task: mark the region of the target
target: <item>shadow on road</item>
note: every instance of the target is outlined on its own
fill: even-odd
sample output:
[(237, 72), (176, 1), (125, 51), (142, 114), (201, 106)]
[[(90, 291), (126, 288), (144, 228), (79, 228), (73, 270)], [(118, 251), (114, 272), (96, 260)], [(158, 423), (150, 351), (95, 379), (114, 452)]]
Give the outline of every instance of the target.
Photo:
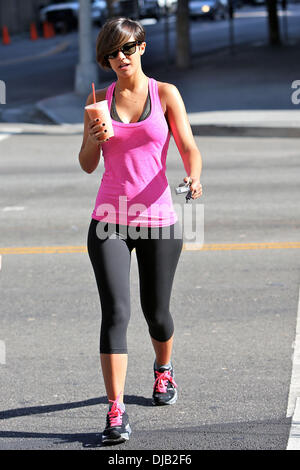
[[(59, 444), (77, 442), (81, 443), (83, 447), (108, 447), (101, 444), (102, 433), (84, 433), (80, 434), (46, 433), (15, 431), (0, 431), (0, 438), (13, 438), (22, 439), (26, 438), (37, 439), (59, 439)], [(0, 412), (0, 420), (3, 420), (20, 417), (54, 412), (71, 409), (97, 405), (100, 404), (109, 404), (106, 396), (86, 400), (68, 403), (64, 403), (49, 405), (35, 406), (5, 410)], [(152, 400), (141, 396), (131, 395), (125, 395), (125, 400), (126, 404), (132, 404), (140, 406), (152, 406)]]
[(102, 445), (102, 433), (85, 433), (81, 434), (53, 433), (24, 432), (22, 431), (18, 432), (12, 431), (0, 431), (0, 441), (1, 438), (30, 439), (44, 439), (59, 440), (58, 444), (77, 442), (82, 444), (82, 447), (107, 447)]
[[(182, 448), (200, 450), (285, 450), (288, 431), (290, 424), (290, 418), (282, 418), (275, 420), (254, 421), (225, 423), (219, 423), (208, 425), (159, 429), (151, 429), (147, 430), (147, 442), (156, 442), (158, 434), (162, 440), (169, 438), (170, 449), (179, 440), (183, 446)], [(108, 447), (101, 444), (101, 439), (102, 433), (47, 433), (15, 431), (0, 431), (0, 447), (1, 445), (1, 439), (13, 438), (18, 439), (48, 439), (52, 440), (51, 447), (62, 444), (79, 443), (83, 448)], [(141, 447), (132, 447), (132, 444), (126, 442), (126, 449), (140, 449), (149, 448), (140, 442)], [(192, 445), (191, 435), (198, 436), (196, 440), (197, 444)], [(106, 402), (103, 398), (94, 400), (95, 404)], [(149, 400), (143, 398), (141, 402), (146, 402), (147, 407)], [(125, 444), (119, 444), (123, 450)], [(134, 434), (139, 435), (137, 428)], [(33, 407), (44, 409), (49, 407)], [(92, 400), (88, 400), (89, 405)], [(46, 449), (50, 445), (45, 445)]]
[[(13, 418), (38, 414), (55, 412), (63, 410), (85, 407), (86, 406), (92, 406), (100, 404), (108, 404), (107, 397), (103, 396), (104, 397), (94, 398), (90, 399), (81, 401), (48, 405), (36, 406), (23, 408), (19, 408), (1, 411), (0, 414), (0, 420), (3, 420)], [(124, 400), (126, 404), (134, 404), (140, 406), (152, 406), (152, 399), (134, 395), (125, 395), (125, 400)]]

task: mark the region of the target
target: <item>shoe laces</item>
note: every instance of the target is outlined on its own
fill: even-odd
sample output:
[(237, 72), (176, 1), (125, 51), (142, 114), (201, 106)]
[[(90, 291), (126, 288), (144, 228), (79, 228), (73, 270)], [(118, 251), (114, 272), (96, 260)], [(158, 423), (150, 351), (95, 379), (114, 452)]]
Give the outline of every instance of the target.
[(160, 372), (155, 370), (156, 378), (154, 385), (154, 390), (161, 393), (166, 393), (167, 391), (167, 387), (169, 381), (176, 389), (177, 386), (171, 374), (171, 370), (165, 370), (164, 372)]
[(120, 426), (122, 425), (122, 415), (124, 412), (121, 408), (119, 402), (118, 404), (118, 400), (120, 396), (120, 394), (119, 394), (115, 401), (111, 400), (108, 400), (113, 403), (113, 404), (108, 414), (111, 427)]

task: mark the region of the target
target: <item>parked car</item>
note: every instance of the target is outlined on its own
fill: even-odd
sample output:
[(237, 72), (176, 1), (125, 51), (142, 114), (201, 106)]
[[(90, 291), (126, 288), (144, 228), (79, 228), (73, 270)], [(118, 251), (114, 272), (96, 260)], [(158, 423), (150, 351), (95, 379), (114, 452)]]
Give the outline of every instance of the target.
[[(52, 4), (40, 9), (40, 23), (47, 21), (53, 24), (56, 29), (64, 29), (69, 30), (76, 29), (78, 25), (79, 9), (80, 4), (78, 0), (66, 2), (62, 2), (61, 0), (52, 0)], [(93, 22), (101, 26), (107, 17), (107, 8), (105, 0), (92, 0), (91, 7), (91, 13)]]
[(157, 0), (139, 0), (138, 5), (139, 3), (139, 14), (140, 18), (154, 18), (157, 20), (159, 20), (161, 16), (162, 12), (162, 10)]
[[(118, 16), (125, 16), (134, 19), (151, 18), (155, 18), (159, 20), (162, 14), (162, 9), (160, 5), (159, 0), (116, 0), (114, 7), (115, 13)], [(168, 0), (166, 1), (172, 1)]]
[(177, 8), (177, 0), (157, 0), (159, 5), (162, 12), (165, 12), (166, 10), (171, 14), (176, 12)]
[(191, 18), (208, 18), (212, 20), (224, 19), (228, 17), (228, 13), (229, 9), (227, 0), (210, 0), (206, 1), (198, 0), (189, 0), (189, 10)]

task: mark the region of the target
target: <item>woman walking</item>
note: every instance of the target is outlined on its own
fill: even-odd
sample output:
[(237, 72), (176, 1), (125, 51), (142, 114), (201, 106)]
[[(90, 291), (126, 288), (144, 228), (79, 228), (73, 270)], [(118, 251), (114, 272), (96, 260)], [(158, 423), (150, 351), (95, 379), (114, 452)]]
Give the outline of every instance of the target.
[[(145, 32), (141, 24), (128, 18), (113, 18), (105, 23), (97, 38), (97, 61), (102, 68), (115, 71), (117, 80), (106, 88), (96, 91), (96, 101), (107, 100), (114, 129), (114, 136), (107, 139), (106, 123), (96, 119), (91, 120), (85, 111), (83, 140), (78, 159), (83, 170), (90, 173), (97, 169), (102, 151), (105, 169), (96, 199), (88, 234), (88, 252), (94, 272), (100, 299), (102, 315), (100, 338), (100, 360), (109, 406), (105, 430), (102, 435), (102, 442), (107, 445), (128, 441), (131, 430), (123, 399), (128, 357), (126, 336), (130, 313), (130, 287), (129, 283), (131, 252), (135, 247), (139, 273), (141, 305), (148, 327), (155, 354), (152, 400), (154, 405), (170, 405), (175, 403), (177, 398), (177, 385), (174, 379), (174, 370), (171, 359), (174, 329), (174, 324), (169, 308), (173, 280), (183, 244), (181, 227), (172, 203), (171, 192), (165, 173), (169, 141), (172, 133), (184, 164), (187, 175), (183, 180), (189, 182), (193, 200), (202, 195), (200, 180), (202, 160), (193, 137), (182, 98), (174, 85), (156, 80), (144, 74), (140, 60), (146, 49)], [(89, 94), (85, 105), (93, 103), (93, 95)]]

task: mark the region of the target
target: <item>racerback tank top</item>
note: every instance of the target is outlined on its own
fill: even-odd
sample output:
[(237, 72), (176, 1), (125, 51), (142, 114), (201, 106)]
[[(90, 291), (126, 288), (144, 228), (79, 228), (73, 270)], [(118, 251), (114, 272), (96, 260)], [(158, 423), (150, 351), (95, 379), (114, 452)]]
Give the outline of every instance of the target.
[[(150, 77), (148, 81), (151, 104), (151, 111), (146, 119), (131, 123), (125, 123), (112, 119), (114, 136), (102, 144), (102, 150), (105, 170), (103, 174), (92, 214), (92, 218), (106, 222), (125, 225), (148, 227), (158, 227), (172, 225), (179, 220), (173, 206), (170, 187), (166, 175), (166, 159), (171, 135), (164, 114), (159, 97), (157, 81)], [(114, 82), (108, 87), (106, 95), (110, 111), (116, 82)]]
[[(143, 112), (138, 121), (141, 121), (147, 118), (149, 115), (151, 111), (151, 100), (150, 93), (148, 90), (148, 94), (146, 103), (145, 108)], [(115, 101), (115, 89), (112, 96), (111, 108), (110, 112), (111, 118), (115, 120), (115, 121), (122, 122), (117, 112)]]

